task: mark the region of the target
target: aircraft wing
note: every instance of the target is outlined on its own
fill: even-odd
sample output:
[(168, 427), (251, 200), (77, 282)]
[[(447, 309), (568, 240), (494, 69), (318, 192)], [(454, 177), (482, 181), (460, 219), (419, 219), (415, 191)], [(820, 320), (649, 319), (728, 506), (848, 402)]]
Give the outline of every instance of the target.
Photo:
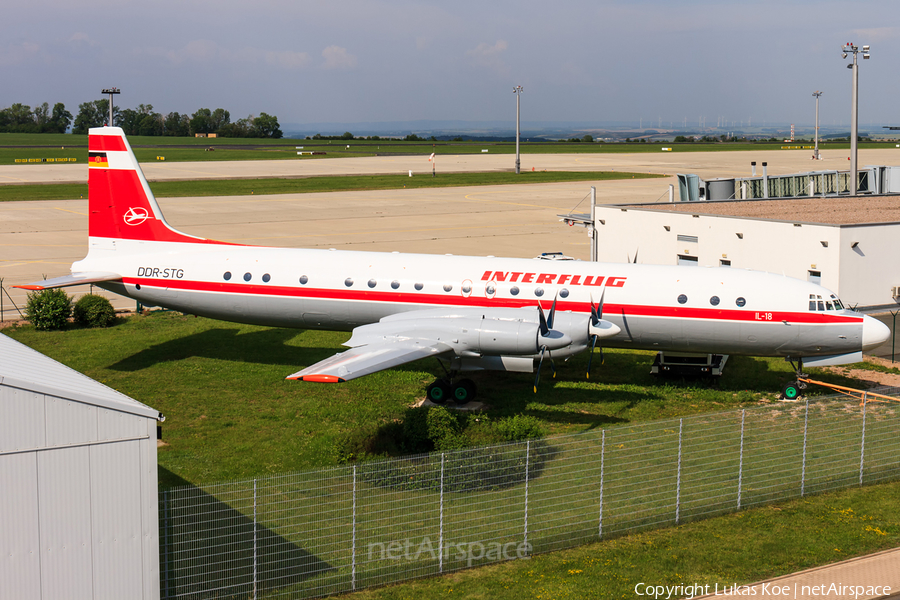
[(122, 276), (118, 273), (106, 272), (81, 272), (28, 284), (12, 286), (18, 288), (36, 291), (78, 285), (121, 280)]
[(354, 347), (346, 351), (334, 355), (287, 377), (286, 379), (315, 382), (338, 383), (411, 362), (425, 357), (438, 355), (452, 350), (450, 346), (436, 340), (418, 339), (406, 339), (393, 340), (387, 338), (380, 341)]

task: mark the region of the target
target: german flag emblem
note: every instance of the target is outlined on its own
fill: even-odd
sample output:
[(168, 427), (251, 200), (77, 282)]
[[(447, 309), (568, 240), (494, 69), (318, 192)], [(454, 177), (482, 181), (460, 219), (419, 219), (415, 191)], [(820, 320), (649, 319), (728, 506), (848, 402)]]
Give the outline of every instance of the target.
[(93, 167), (108, 168), (108, 164), (107, 155), (105, 152), (89, 152), (89, 161), (88, 163), (89, 167)]

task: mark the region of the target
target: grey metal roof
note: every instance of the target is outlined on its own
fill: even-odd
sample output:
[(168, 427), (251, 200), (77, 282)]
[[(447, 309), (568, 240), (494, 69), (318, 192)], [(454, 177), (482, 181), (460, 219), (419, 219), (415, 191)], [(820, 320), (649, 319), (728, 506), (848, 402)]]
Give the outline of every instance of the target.
[(129, 397), (70, 368), (0, 333), (0, 385), (9, 386), (33, 391), (96, 406), (160, 420), (164, 420), (163, 415), (156, 410)]

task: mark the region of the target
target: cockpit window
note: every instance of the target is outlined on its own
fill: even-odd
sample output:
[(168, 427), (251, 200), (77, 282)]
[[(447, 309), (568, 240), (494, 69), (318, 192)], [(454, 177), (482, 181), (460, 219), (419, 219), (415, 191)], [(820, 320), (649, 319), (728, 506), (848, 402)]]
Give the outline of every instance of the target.
[(830, 298), (824, 299), (821, 295), (811, 294), (809, 296), (809, 311), (834, 311), (843, 310), (843, 304), (835, 295), (831, 295)]

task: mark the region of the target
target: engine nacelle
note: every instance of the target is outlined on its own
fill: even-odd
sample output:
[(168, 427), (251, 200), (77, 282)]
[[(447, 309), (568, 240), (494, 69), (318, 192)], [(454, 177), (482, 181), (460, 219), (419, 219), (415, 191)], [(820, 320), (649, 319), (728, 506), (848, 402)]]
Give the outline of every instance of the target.
[[(439, 341), (452, 348), (458, 356), (467, 357), (511, 355), (520, 356), (539, 354), (542, 347), (546, 347), (552, 352), (572, 346), (573, 338), (556, 326), (545, 336), (540, 335), (539, 313), (536, 308), (496, 309), (459, 308), (448, 311), (444, 309), (435, 309), (391, 315), (376, 323), (356, 328), (346, 346), (355, 347), (385, 340), (419, 339)], [(582, 316), (578, 340), (587, 340), (587, 317)], [(566, 316), (559, 322), (575, 332), (574, 323), (577, 316)], [(586, 344), (582, 341), (578, 344), (582, 350)]]

